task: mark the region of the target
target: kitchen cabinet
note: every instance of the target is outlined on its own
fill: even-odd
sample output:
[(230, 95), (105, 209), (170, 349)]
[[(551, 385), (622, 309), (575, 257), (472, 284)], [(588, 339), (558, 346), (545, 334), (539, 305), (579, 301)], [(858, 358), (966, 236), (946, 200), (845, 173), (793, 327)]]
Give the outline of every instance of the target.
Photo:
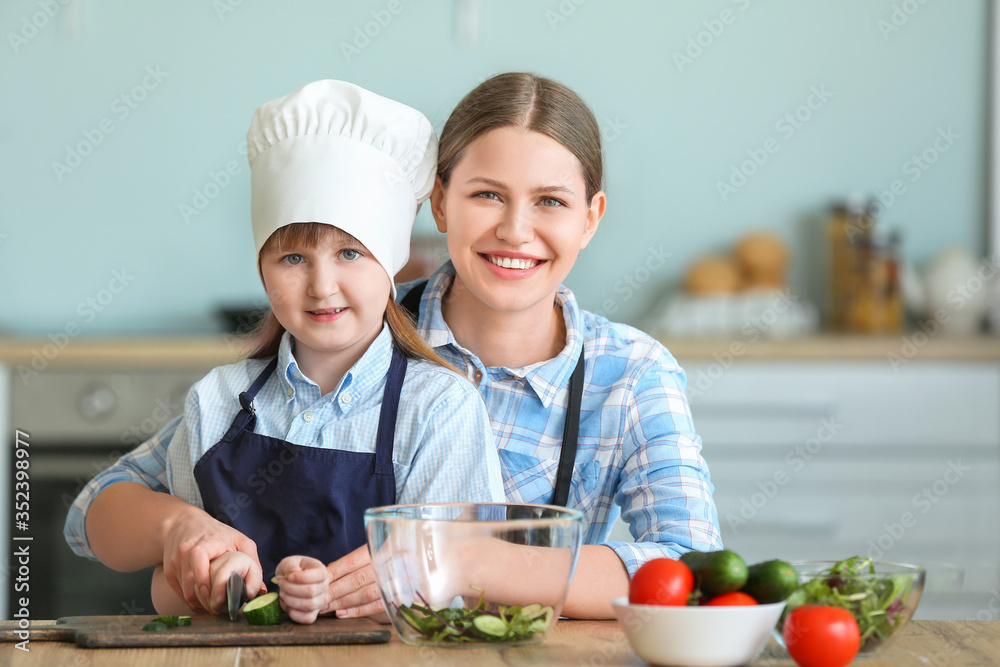
[[(923, 563), (929, 567), (928, 593), (919, 613), (924, 618), (973, 618), (996, 593), (1000, 547), (996, 518), (1000, 510), (1000, 363), (917, 361), (896, 368), (884, 361), (738, 361), (725, 368), (717, 361), (687, 363), (691, 408), (711, 471), (724, 543), (750, 561), (769, 559), (836, 559), (855, 554), (871, 555), (879, 560)], [(956, 564), (964, 568), (965, 589), (958, 590)]]

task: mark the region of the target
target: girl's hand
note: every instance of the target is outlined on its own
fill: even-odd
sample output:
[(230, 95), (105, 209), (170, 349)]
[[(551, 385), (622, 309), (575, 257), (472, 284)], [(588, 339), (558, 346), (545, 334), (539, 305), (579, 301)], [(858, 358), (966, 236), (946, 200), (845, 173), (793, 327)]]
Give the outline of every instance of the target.
[(330, 576), (329, 596), (330, 600), (328, 611), (336, 611), (336, 615), (342, 618), (368, 616), (381, 623), (388, 623), (389, 620), (375, 583), (374, 572), (367, 544), (362, 546), (326, 566)]
[(247, 554), (237, 551), (230, 551), (212, 560), (210, 567), (210, 574), (212, 583), (210, 598), (211, 606), (207, 609), (212, 613), (216, 614), (228, 611), (227, 602), (227, 585), (231, 574), (236, 573), (242, 577), (246, 585), (248, 599), (252, 599), (266, 590), (263, 584), (263, 575), (261, 567), (256, 561)]
[[(255, 543), (239, 531), (215, 519), (203, 510), (194, 506), (189, 506), (176, 514), (166, 527), (163, 542), (163, 564), (166, 581), (174, 591), (194, 611), (201, 609), (211, 611), (213, 606), (212, 593), (213, 582), (209, 566), (213, 560), (229, 552), (238, 551), (248, 555), (253, 561), (258, 571), (261, 570)], [(248, 591), (258, 589), (248, 586)]]
[(290, 556), (283, 559), (275, 569), (280, 592), (279, 597), (282, 607), (293, 621), (305, 624), (312, 624), (319, 614), (330, 611), (328, 605), (330, 601), (329, 590), (331, 579), (326, 566), (317, 559), (301, 556)]

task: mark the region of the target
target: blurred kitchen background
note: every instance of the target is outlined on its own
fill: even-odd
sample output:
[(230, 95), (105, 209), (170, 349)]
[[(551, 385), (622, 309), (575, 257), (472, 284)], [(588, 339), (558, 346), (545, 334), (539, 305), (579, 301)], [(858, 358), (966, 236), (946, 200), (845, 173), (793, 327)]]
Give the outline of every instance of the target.
[[(0, 52), (0, 424), (0, 511), (12, 515), (15, 428), (29, 435), (32, 448), (33, 619), (80, 613), (143, 613), (147, 572), (128, 579), (70, 555), (59, 534), (68, 502), (88, 477), (158, 429), (179, 407), (187, 387), (210, 367), (236, 358), (240, 347), (231, 334), (266, 303), (254, 264), (244, 137), (254, 108), (318, 78), (346, 79), (424, 111), (438, 130), (463, 94), (494, 73), (522, 69), (557, 79), (576, 90), (597, 114), (605, 141), (607, 216), (567, 281), (585, 308), (643, 328), (663, 340), (687, 371), (692, 409), (713, 475), (725, 544), (751, 558), (840, 558), (857, 553), (927, 564), (930, 575), (920, 617), (1000, 618), (1000, 343), (995, 261), (1000, 227), (992, 216), (995, 11), (992, 2), (729, 0), (690, 2), (579, 0), (386, 0), (267, 3), (238, 0), (163, 3), (98, 0), (11, 0), (0, 6), (5, 45)], [(410, 275), (417, 275), (446, 257), (426, 206), (418, 214)], [(0, 526), (0, 565), (6, 563), (18, 528), (6, 517)]]

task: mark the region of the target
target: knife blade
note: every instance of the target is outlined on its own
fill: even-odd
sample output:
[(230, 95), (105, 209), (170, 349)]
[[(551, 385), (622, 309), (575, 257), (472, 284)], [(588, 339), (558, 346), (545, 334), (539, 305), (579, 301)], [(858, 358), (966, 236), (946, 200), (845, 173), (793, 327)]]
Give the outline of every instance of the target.
[(231, 574), (227, 584), (227, 605), (229, 617), (231, 621), (236, 621), (240, 609), (247, 599), (246, 586), (244, 581), (240, 575), (235, 572)]

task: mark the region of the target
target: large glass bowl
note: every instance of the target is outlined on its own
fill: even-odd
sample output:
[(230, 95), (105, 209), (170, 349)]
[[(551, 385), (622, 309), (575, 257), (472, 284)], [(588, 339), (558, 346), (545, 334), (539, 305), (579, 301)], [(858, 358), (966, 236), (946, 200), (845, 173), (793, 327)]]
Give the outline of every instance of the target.
[(814, 604), (840, 606), (849, 610), (858, 622), (862, 635), (862, 642), (858, 655), (859, 659), (872, 656), (882, 650), (897, 638), (916, 610), (923, 591), (926, 573), (922, 566), (909, 564), (872, 562), (867, 559), (856, 559), (853, 567), (843, 571), (845, 561), (792, 561), (791, 565), (798, 571), (800, 587), (787, 597), (785, 610), (777, 624), (772, 636), (785, 649), (782, 631), (786, 616), (801, 604)]
[(384, 506), (367, 510), (364, 517), (376, 583), (395, 631), (407, 644), (442, 646), (522, 645), (542, 642), (556, 623), (570, 585), (582, 538), (582, 513), (562, 507), (520, 504), (424, 504)]

